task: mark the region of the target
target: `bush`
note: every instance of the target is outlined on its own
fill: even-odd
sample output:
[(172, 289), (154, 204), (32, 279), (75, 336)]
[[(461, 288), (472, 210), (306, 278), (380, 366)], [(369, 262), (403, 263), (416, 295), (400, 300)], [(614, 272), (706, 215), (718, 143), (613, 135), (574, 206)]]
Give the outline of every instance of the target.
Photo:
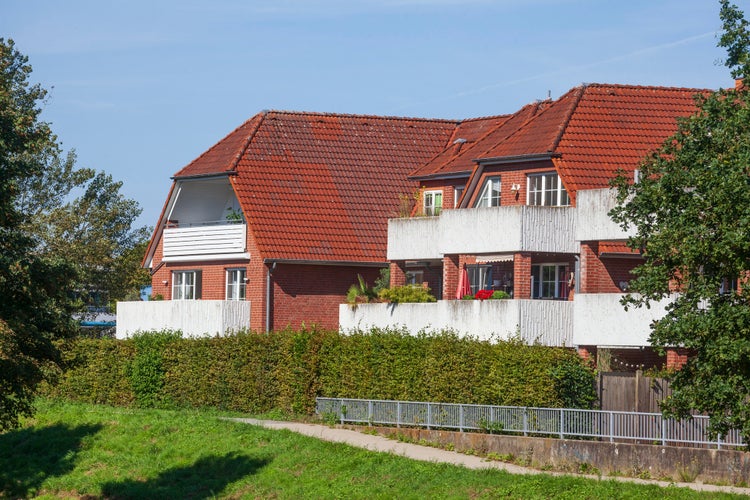
[(527, 345), (518, 340), (492, 342), (459, 336), (451, 331), (411, 334), (406, 330), (378, 329), (346, 335), (333, 331), (311, 328), (259, 334), (245, 331), (227, 337), (181, 338), (177, 332), (158, 332), (124, 340), (102, 339), (74, 339), (59, 345), (68, 365), (58, 383), (47, 388), (47, 395), (93, 403), (163, 407), (207, 407), (258, 414), (274, 411), (298, 414), (313, 414), (316, 396), (548, 407), (590, 407), (592, 400), (593, 374), (572, 349)]
[(379, 294), (379, 297), (392, 303), (423, 303), (436, 302), (436, 298), (430, 293), (430, 289), (419, 285), (404, 285), (382, 290)]

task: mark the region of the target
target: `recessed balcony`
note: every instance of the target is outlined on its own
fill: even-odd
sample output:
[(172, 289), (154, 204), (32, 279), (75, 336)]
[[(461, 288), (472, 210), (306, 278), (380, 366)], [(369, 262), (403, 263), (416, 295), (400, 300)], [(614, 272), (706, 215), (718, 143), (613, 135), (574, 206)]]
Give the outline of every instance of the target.
[(165, 227), (163, 235), (163, 261), (170, 262), (201, 260), (248, 259), (249, 255), (246, 251), (246, 237), (247, 225), (243, 223), (215, 223), (196, 224), (185, 227)]

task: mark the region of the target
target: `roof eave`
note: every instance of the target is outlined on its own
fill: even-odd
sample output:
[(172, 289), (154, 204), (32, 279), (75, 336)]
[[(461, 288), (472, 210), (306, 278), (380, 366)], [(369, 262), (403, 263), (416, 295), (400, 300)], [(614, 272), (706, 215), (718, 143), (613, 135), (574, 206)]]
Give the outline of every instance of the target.
[(471, 160), (478, 164), (489, 165), (507, 164), (514, 163), (531, 162), (543, 160), (550, 160), (554, 158), (558, 158), (562, 156), (561, 153), (549, 152), (537, 153), (496, 157), (479, 158)]
[(230, 171), (227, 171), (211, 173), (196, 174), (192, 175), (180, 176), (174, 176), (169, 179), (173, 180), (186, 180), (206, 178), (215, 177), (226, 177), (239, 174), (234, 170)]

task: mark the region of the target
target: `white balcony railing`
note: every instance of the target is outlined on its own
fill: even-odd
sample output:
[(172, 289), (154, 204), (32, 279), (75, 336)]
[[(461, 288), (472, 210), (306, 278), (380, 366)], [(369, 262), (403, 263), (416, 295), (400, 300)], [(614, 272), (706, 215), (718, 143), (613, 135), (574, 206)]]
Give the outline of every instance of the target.
[(184, 337), (223, 335), (236, 331), (249, 328), (250, 319), (251, 301), (201, 300), (176, 300), (172, 301), (123, 302), (117, 303), (116, 338), (126, 338), (139, 331), (181, 330)]
[(204, 260), (234, 258), (250, 258), (246, 251), (246, 234), (247, 228), (246, 224), (218, 224), (202, 226), (169, 228), (164, 228), (163, 239), (163, 260), (169, 262), (185, 260)]
[(508, 206), (504, 207), (446, 210), (438, 217), (430, 217), (389, 220), (387, 258), (391, 260), (436, 259), (446, 254), (474, 254), (508, 252), (535, 252), (578, 253), (580, 247), (575, 239), (575, 207)]
[(523, 340), (529, 343), (537, 342), (550, 346), (572, 346), (573, 303), (566, 301), (532, 300), (442, 300), (435, 303), (419, 303), (387, 304), (383, 303), (350, 305), (342, 304), (339, 310), (340, 331), (347, 332), (359, 329), (365, 330), (375, 327), (405, 328), (414, 335), (421, 330), (434, 331), (450, 329), (464, 335), (469, 335), (486, 340), (504, 340), (519, 334)]

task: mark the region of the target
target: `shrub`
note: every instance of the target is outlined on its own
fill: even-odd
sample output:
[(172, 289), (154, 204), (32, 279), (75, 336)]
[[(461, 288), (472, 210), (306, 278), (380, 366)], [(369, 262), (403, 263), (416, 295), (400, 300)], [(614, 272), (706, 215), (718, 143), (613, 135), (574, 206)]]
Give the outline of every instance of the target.
[(125, 340), (103, 339), (72, 339), (60, 344), (67, 370), (60, 374), (58, 384), (46, 387), (47, 395), (93, 403), (163, 407), (208, 407), (256, 414), (277, 411), (286, 413), (313, 414), (316, 396), (548, 407), (589, 407), (593, 397), (593, 374), (572, 349), (527, 345), (517, 339), (495, 342), (460, 336), (451, 331), (410, 333), (405, 329), (374, 329), (347, 334), (314, 328), (258, 334), (246, 331), (223, 337), (181, 338), (174, 332), (155, 332)]
[(392, 303), (421, 303), (436, 302), (436, 298), (430, 293), (430, 289), (419, 285), (404, 285), (382, 290), (379, 294), (379, 297)]
[(358, 274), (357, 276), (358, 280), (358, 284), (352, 284), (347, 292), (347, 302), (350, 304), (354, 304), (362, 302), (366, 303), (378, 296), (377, 295), (373, 288), (369, 287), (363, 277)]
[(506, 292), (497, 290), (499, 291), (494, 291), (491, 296), (490, 299), (496, 300), (500, 300), (509, 299), (510, 295)]

